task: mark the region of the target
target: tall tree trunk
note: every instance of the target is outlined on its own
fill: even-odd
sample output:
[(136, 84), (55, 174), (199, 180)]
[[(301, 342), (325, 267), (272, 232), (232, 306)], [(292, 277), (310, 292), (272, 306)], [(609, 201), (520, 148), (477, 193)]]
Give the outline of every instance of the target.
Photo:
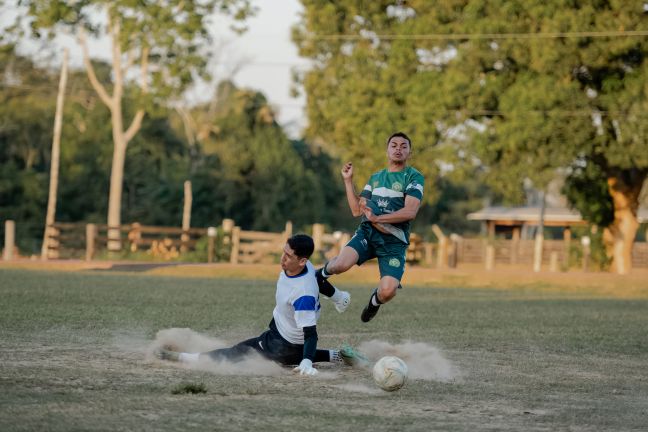
[(107, 247), (109, 251), (121, 251), (121, 233), (120, 229), (121, 223), (121, 204), (125, 159), (127, 144), (121, 126), (121, 121), (118, 121), (119, 127), (114, 123), (118, 122), (113, 117), (113, 136), (114, 146), (111, 170), (108, 212), (107, 218), (108, 230), (108, 240)]
[(57, 198), (60, 152), (60, 142), (65, 91), (67, 79), (68, 50), (67, 47), (64, 51), (62, 67), (58, 91), (55, 118), (51, 156), (50, 177), (48, 202), (41, 254), (41, 259), (48, 259), (49, 245), (50, 228), (54, 224)]
[(612, 258), (612, 267), (619, 274), (626, 274), (632, 269), (632, 250), (634, 241), (639, 224), (637, 218), (637, 214), (639, 203), (639, 198), (646, 175), (646, 170), (622, 170), (618, 175), (607, 177), (608, 189), (614, 203), (614, 222), (605, 229), (604, 239), (608, 256)]
[[(107, 246), (109, 252), (121, 251), (121, 204), (125, 159), (127, 146), (130, 141), (140, 129), (145, 112), (142, 108), (137, 110), (127, 130), (124, 130), (124, 122), (122, 108), (124, 85), (124, 75), (129, 66), (122, 64), (122, 53), (120, 45), (120, 21), (113, 22), (109, 20), (108, 25), (112, 46), (113, 91), (111, 96), (97, 78), (90, 58), (84, 29), (80, 29), (79, 39), (83, 52), (84, 63), (90, 82), (102, 101), (110, 109), (114, 150), (111, 171), (108, 212), (107, 218), (108, 230), (108, 239)], [(148, 93), (147, 77), (149, 48), (143, 48), (141, 52), (140, 69), (140, 87), (143, 93)]]

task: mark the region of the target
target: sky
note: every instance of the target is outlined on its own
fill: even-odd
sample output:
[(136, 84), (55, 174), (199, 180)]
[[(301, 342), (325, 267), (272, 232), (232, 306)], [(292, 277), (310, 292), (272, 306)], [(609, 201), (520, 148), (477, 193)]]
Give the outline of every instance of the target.
[(306, 60), (298, 56), (296, 47), (290, 40), (291, 27), (298, 22), (300, 13), (303, 9), (299, 0), (255, 0), (254, 4), (260, 9), (257, 15), (248, 21), (248, 32), (237, 39), (233, 39), (232, 43), (241, 59), (248, 59), (234, 77), (235, 84), (261, 90), (275, 107), (279, 110), (279, 122), (294, 136), (306, 123), (303, 110), (305, 102), (303, 94), (297, 99), (290, 97), (291, 79), (291, 68), (303, 69), (308, 64)]
[[(261, 91), (278, 113), (278, 120), (291, 138), (298, 138), (306, 123), (304, 112), (305, 98), (302, 94), (297, 99), (291, 96), (292, 68), (304, 69), (307, 64), (306, 60), (298, 56), (296, 47), (290, 40), (291, 27), (298, 22), (302, 6), (299, 0), (252, 0), (252, 4), (258, 9), (255, 16), (246, 21), (248, 31), (242, 35), (236, 35), (229, 30), (229, 23), (219, 15), (213, 19), (213, 33), (217, 39), (216, 44), (219, 54), (215, 64), (211, 66), (211, 72), (217, 78), (230, 78), (240, 87), (250, 88)], [(23, 41), (19, 47), (21, 52), (29, 54), (54, 67), (60, 67), (63, 46), (70, 49), (70, 66), (74, 68), (82, 68), (82, 56), (80, 47), (73, 37), (68, 35), (60, 35), (55, 38), (53, 49), (45, 49), (37, 43)], [(90, 50), (94, 57), (109, 60), (110, 47), (107, 40), (90, 41)], [(206, 95), (211, 95), (211, 90), (199, 85), (187, 96), (194, 101), (198, 101)], [(11, 8), (4, 8), (0, 21), (3, 27), (14, 20), (15, 14)]]

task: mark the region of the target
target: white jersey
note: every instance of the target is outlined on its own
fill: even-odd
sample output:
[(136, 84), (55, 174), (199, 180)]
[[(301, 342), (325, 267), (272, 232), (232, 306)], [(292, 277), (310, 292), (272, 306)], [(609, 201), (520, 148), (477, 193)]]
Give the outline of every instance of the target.
[(320, 314), (319, 290), (313, 265), (308, 261), (302, 273), (291, 277), (281, 271), (277, 282), (276, 297), (276, 305), (273, 312), (275, 323), (281, 336), (289, 342), (296, 344), (304, 344), (303, 327), (315, 326)]

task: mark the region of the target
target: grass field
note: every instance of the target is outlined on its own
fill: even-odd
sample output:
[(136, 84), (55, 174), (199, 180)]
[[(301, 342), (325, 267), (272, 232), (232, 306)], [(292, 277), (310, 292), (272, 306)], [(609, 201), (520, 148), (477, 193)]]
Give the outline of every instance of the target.
[[(354, 299), (347, 313), (339, 315), (325, 299), (319, 327), (320, 347), (334, 347), (346, 341), (364, 348), (374, 357), (395, 351), (416, 367), (407, 386), (394, 394), (379, 391), (366, 371), (325, 365), (316, 379), (296, 376), (288, 369), (265, 367), (252, 373), (244, 369), (218, 368), (191, 369), (155, 360), (149, 354), (160, 330), (188, 328), (178, 343), (192, 343), (189, 337), (225, 345), (259, 334), (268, 324), (274, 303), (273, 280), (218, 279), (97, 270), (59, 272), (0, 268), (0, 431), (131, 430), (135, 431), (236, 430), (287, 431), (293, 430), (356, 431), (436, 430), (461, 431), (488, 430), (530, 431), (535, 430), (645, 430), (648, 423), (648, 296), (645, 289), (635, 287), (632, 296), (610, 294), (609, 290), (568, 290), (557, 284), (518, 285), (510, 281), (497, 289), (460, 285), (408, 286), (369, 324), (360, 323), (359, 313), (371, 289), (365, 284), (344, 283)], [(182, 392), (193, 387), (206, 391), (195, 394)]]

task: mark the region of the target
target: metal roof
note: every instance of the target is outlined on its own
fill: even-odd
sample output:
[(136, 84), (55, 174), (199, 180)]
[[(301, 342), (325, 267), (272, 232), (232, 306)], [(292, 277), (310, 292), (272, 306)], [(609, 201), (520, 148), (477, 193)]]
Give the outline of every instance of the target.
[[(527, 222), (539, 222), (541, 207), (487, 207), (479, 211), (468, 214), (468, 220), (485, 221), (513, 221), (522, 223)], [(562, 222), (566, 224), (584, 222), (583, 218), (578, 211), (563, 207), (564, 208), (545, 208), (544, 219), (547, 222), (561, 223)], [(648, 222), (648, 209), (643, 208), (638, 210), (638, 221), (641, 223)]]

